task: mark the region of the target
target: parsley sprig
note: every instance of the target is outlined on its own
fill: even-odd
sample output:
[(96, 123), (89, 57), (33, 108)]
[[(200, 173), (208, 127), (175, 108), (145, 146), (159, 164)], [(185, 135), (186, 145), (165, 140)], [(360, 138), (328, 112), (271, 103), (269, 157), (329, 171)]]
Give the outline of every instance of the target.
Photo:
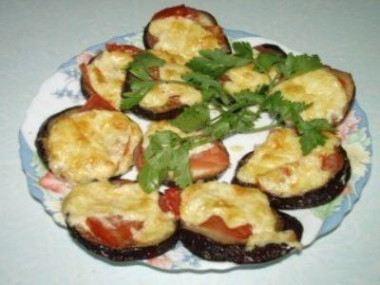
[[(326, 139), (324, 132), (333, 130), (332, 126), (324, 119), (317, 119), (306, 121), (302, 118), (301, 113), (311, 106), (301, 102), (293, 102), (285, 99), (279, 91), (273, 91), (275, 86), (283, 80), (323, 67), (319, 57), (315, 55), (295, 55), (291, 53), (284, 57), (277, 53), (256, 53), (247, 42), (234, 42), (233, 47), (235, 52), (231, 55), (219, 50), (205, 50), (200, 52), (200, 56), (191, 60), (186, 65), (193, 70), (182, 77), (183, 81), (175, 82), (192, 86), (201, 91), (204, 102), (187, 108), (170, 123), (187, 133), (197, 132), (182, 138), (173, 131), (161, 131), (149, 136), (149, 145), (144, 154), (144, 166), (138, 176), (139, 183), (145, 191), (150, 192), (156, 190), (165, 181), (169, 179), (174, 181), (179, 187), (185, 187), (192, 183), (189, 153), (192, 148), (203, 144), (217, 141), (238, 133), (253, 133), (281, 126), (291, 127), (295, 128), (300, 136), (300, 142), (303, 153), (307, 155), (316, 147), (325, 143)], [(156, 84), (167, 83), (152, 76), (151, 69), (163, 66), (165, 61), (146, 51), (137, 56), (129, 68), (129, 79), (130, 91), (125, 94), (120, 109), (129, 109), (139, 103), (149, 91), (153, 89)], [(267, 85), (262, 86), (255, 91), (245, 90), (235, 94), (229, 94), (223, 87), (220, 78), (229, 69), (248, 64), (252, 64), (257, 72), (268, 74), (274, 67), (278, 75)], [(263, 113), (267, 113), (272, 117), (274, 122), (265, 126), (256, 127), (256, 122)], [(211, 116), (210, 108), (218, 111), (216, 116)]]

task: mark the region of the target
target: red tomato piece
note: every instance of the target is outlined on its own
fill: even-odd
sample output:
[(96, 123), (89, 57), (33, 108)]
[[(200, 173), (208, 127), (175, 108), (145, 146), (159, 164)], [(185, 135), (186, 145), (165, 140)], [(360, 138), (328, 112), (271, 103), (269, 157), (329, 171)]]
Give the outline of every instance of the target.
[(134, 56), (142, 52), (142, 49), (139, 48), (131, 45), (127, 45), (115, 43), (107, 43), (106, 46), (106, 50), (110, 52), (115, 51), (117, 51), (129, 53), (133, 56)]
[(323, 156), (322, 159), (322, 170), (329, 171), (337, 171), (341, 169), (343, 167), (344, 161), (342, 154), (340, 152), (336, 152), (327, 156)]
[(219, 233), (233, 238), (239, 240), (244, 240), (248, 238), (248, 237), (252, 235), (252, 226), (249, 224), (247, 224), (233, 228), (229, 228), (221, 217), (215, 215), (210, 217), (207, 221), (203, 222), (200, 226)]
[(132, 229), (136, 230), (140, 230), (143, 226), (143, 222), (139, 221), (125, 221), (119, 216), (106, 217), (107, 223), (104, 223), (101, 219), (94, 217), (87, 217), (86, 223), (97, 240), (98, 239), (101, 244), (114, 248), (122, 248), (129, 245), (134, 244), (133, 234)]
[(216, 143), (213, 147), (202, 152), (194, 154), (190, 157), (190, 166), (193, 171), (195, 171), (206, 174), (208, 174), (204, 176), (210, 176), (218, 174), (222, 171), (227, 168), (230, 162), (228, 153), (224, 146), (220, 143)]
[(181, 198), (180, 193), (181, 195), (181, 190), (177, 187), (173, 187), (168, 189), (167, 189), (164, 194), (160, 196), (159, 200), (159, 204), (162, 210), (165, 212), (171, 211), (175, 216), (175, 217), (179, 218), (180, 214), (180, 210)]
[(85, 105), (81, 108), (81, 111), (100, 110), (107, 110), (114, 111), (116, 110), (107, 100), (103, 99), (100, 95), (94, 94), (88, 99), (88, 100)]

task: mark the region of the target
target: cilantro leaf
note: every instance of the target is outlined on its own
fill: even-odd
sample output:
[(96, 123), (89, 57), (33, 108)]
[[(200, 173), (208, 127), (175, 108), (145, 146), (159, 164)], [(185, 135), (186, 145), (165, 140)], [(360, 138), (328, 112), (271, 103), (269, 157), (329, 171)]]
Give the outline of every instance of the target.
[(165, 61), (164, 60), (157, 57), (155, 55), (148, 51), (144, 51), (144, 52), (138, 54), (130, 65), (129, 68), (129, 72), (135, 76), (137, 78), (141, 80), (150, 80), (151, 78), (150, 73), (150, 69), (154, 67), (159, 67), (164, 65)]
[(206, 74), (212, 77), (217, 78), (223, 74), (228, 70), (234, 67), (242, 66), (251, 62), (251, 59), (243, 58), (232, 55), (226, 53), (221, 50), (216, 49), (214, 50), (204, 50), (200, 51), (200, 57), (196, 57), (189, 61), (186, 65), (194, 71), (201, 73)]
[(229, 100), (227, 92), (224, 89), (221, 83), (208, 75), (195, 72), (191, 73), (188, 73), (183, 76), (184, 81), (193, 85), (202, 92), (203, 100), (205, 102), (209, 102), (215, 99), (220, 98), (223, 103), (227, 104)]
[(123, 94), (124, 99), (121, 102), (120, 109), (122, 110), (126, 110), (138, 105), (147, 93), (154, 88), (155, 84), (154, 82), (150, 81), (145, 81), (133, 80), (131, 83), (131, 92), (127, 92)]
[(253, 51), (251, 46), (250, 43), (246, 42), (234, 42), (233, 44), (233, 48), (235, 52), (235, 56), (236, 56), (240, 58), (244, 58), (250, 60), (254, 59), (253, 58)]
[(185, 132), (190, 132), (198, 130), (203, 127), (207, 125), (210, 121), (210, 112), (208, 106), (205, 104), (197, 104), (187, 108), (187, 109), (174, 119), (170, 121), (172, 124), (180, 129)]
[(163, 182), (169, 178), (169, 172), (174, 173), (174, 180), (180, 187), (184, 187), (192, 183), (190, 172), (189, 155), (189, 143), (183, 141), (179, 135), (171, 131), (167, 130), (165, 131), (157, 132), (149, 137), (150, 143), (144, 153), (144, 164), (138, 176), (139, 183), (143, 190), (149, 193), (158, 189), (158, 188)]
[(323, 146), (327, 138), (323, 132), (328, 131), (332, 131), (333, 129), (332, 125), (325, 119), (315, 119), (308, 121), (301, 121), (297, 126), (300, 133), (300, 142), (303, 153), (305, 155), (309, 154), (312, 150), (318, 146)]
[(262, 106), (263, 110), (267, 111), (273, 117), (278, 121), (285, 124), (289, 121), (296, 125), (301, 119), (300, 113), (309, 106), (302, 102), (294, 102), (287, 100), (283, 97), (279, 91), (278, 91), (273, 94), (268, 95)]
[(283, 63), (284, 59), (285, 58), (276, 53), (260, 53), (255, 60), (255, 70), (256, 70), (261, 73), (265, 73), (269, 72), (272, 67), (276, 64)]
[(318, 69), (323, 67), (323, 64), (321, 62), (320, 58), (316, 55), (309, 55), (305, 54), (299, 55), (294, 55), (291, 53), (289, 53), (284, 62), (280, 63), (279, 66), (280, 71), (281, 71), (286, 78), (292, 76), (301, 74)]
[(184, 188), (192, 183), (192, 179), (190, 169), (190, 161), (189, 154), (190, 146), (189, 142), (183, 142), (179, 147), (174, 149), (171, 156), (170, 164), (169, 168), (173, 171), (175, 184), (176, 183), (180, 188)]

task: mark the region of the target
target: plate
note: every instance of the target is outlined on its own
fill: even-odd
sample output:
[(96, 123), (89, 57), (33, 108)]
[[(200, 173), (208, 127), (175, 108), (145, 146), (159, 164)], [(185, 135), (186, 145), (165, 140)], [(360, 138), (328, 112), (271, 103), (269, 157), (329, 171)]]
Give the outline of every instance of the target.
[[(42, 188), (39, 184), (39, 180), (47, 171), (37, 154), (34, 142), (39, 128), (44, 120), (54, 113), (75, 105), (83, 104), (85, 100), (80, 90), (79, 80), (81, 75), (78, 66), (81, 62), (87, 62), (91, 57), (104, 48), (105, 42), (91, 47), (61, 65), (55, 73), (44, 82), (28, 110), (19, 134), (20, 152), (23, 170), (26, 176), (29, 190), (32, 196), (40, 202), (46, 211), (58, 225), (65, 227), (64, 220), (60, 210), (65, 191), (59, 189), (55, 191)], [(309, 246), (318, 238), (328, 233), (338, 226), (359, 198), (364, 186), (369, 178), (371, 166), (370, 162), (372, 153), (371, 142), (366, 115), (355, 100), (351, 110), (345, 120), (338, 128), (338, 133), (348, 154), (352, 168), (352, 175), (348, 184), (340, 196), (328, 204), (310, 209), (286, 211), (300, 220), (304, 227), (302, 242), (305, 247)], [(147, 264), (153, 267), (169, 270), (223, 270), (240, 267), (260, 267), (264, 265), (239, 265), (227, 262), (210, 262), (200, 259), (188, 252), (179, 242), (176, 247), (165, 254), (155, 258), (137, 262)], [(226, 140), (225, 144), (230, 153), (231, 161), (231, 167), (219, 180), (230, 182), (238, 160), (246, 153), (265, 140), (267, 133), (263, 132), (258, 134), (251, 134), (237, 135)], [(246, 32), (233, 30), (225, 30), (230, 42), (240, 40), (247, 41), (254, 45), (266, 43), (277, 44), (287, 52), (292, 51), (276, 42)], [(142, 47), (142, 33), (134, 33), (113, 38), (107, 42), (126, 43)], [(149, 122), (131, 115), (144, 129)], [(136, 170), (133, 170), (124, 177), (129, 178), (136, 178)]]

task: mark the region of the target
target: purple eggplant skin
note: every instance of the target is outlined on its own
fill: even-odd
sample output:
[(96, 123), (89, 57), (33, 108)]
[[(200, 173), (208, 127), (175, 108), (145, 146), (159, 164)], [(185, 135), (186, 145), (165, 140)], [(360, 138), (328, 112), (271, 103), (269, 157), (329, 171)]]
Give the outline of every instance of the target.
[(49, 166), (49, 154), (45, 142), (49, 135), (50, 129), (53, 124), (60, 118), (64, 116), (67, 116), (78, 111), (82, 106), (74, 106), (54, 114), (46, 119), (41, 126), (37, 134), (37, 136), (35, 141), (35, 145), (37, 150), (37, 152), (40, 158), (47, 168), (50, 169)]
[[(244, 244), (224, 244), (215, 241), (203, 235), (196, 233), (184, 228), (180, 228), (179, 239), (186, 248), (195, 255), (203, 259), (211, 261), (224, 261), (233, 262), (239, 264), (258, 264), (273, 261), (284, 256), (292, 251), (294, 248), (284, 243), (279, 244), (271, 243), (264, 246), (256, 246), (252, 251), (247, 251)], [(298, 240), (301, 240), (303, 232), (303, 226), (297, 219), (287, 214), (278, 211), (279, 216), (282, 220), (283, 226), (282, 230), (294, 230)]]
[(80, 232), (74, 227), (67, 225), (69, 233), (72, 237), (79, 245), (83, 247), (91, 253), (104, 259), (120, 263), (121, 262), (126, 262), (151, 258), (156, 257), (163, 254), (168, 251), (176, 245), (179, 236), (178, 229), (168, 238), (157, 244), (148, 246), (132, 246), (121, 249), (116, 249), (96, 243), (82, 236)]
[[(154, 49), (154, 43), (151, 39), (151, 35), (149, 31), (150, 24), (155, 20), (154, 16), (149, 23), (145, 26), (143, 33), (143, 39), (144, 47), (147, 49)], [(228, 54), (231, 54), (232, 51), (231, 46), (226, 35), (223, 32), (223, 40), (221, 44), (221, 49)], [(193, 9), (195, 10), (200, 14), (201, 14), (207, 17), (214, 25), (215, 26), (219, 26), (219, 25), (216, 19), (213, 15), (208, 12), (201, 10)]]
[(273, 44), (261, 44), (263, 45), (254, 46), (254, 49), (260, 52), (261, 53), (265, 54), (266, 53), (273, 53), (278, 55), (284, 58), (288, 57), (287, 56), (287, 53), (282, 49), (278, 46)]
[[(343, 156), (343, 167), (324, 185), (316, 189), (311, 190), (300, 196), (288, 197), (281, 197), (275, 196), (267, 192), (263, 191), (268, 197), (271, 205), (271, 207), (278, 209), (302, 209), (316, 207), (328, 203), (341, 194), (348, 182), (351, 176), (351, 166), (346, 152), (343, 147), (339, 147), (338, 150)], [(239, 161), (232, 183), (248, 187), (260, 188), (256, 185), (242, 181), (237, 178), (237, 172), (249, 159), (253, 155), (253, 151), (247, 154)]]

